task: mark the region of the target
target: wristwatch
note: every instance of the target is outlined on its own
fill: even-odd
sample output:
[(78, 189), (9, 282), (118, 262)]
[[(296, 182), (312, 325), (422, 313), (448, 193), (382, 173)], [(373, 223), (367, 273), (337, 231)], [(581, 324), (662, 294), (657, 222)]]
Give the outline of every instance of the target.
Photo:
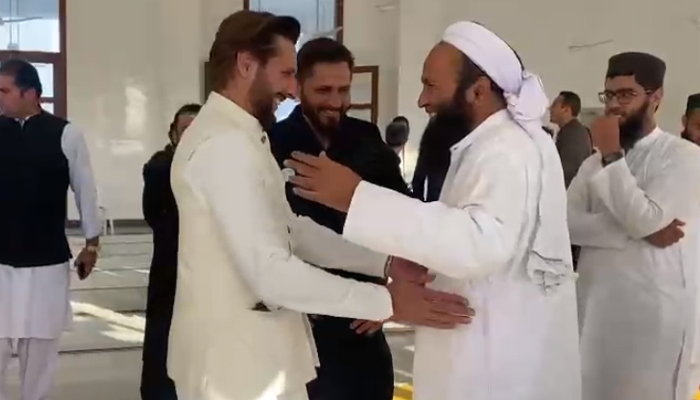
[(84, 248), (86, 252), (98, 254), (97, 253), (99, 252), (100, 248), (100, 246), (98, 245), (88, 245)]
[(614, 162), (624, 158), (624, 154), (623, 151), (618, 151), (602, 156), (602, 163), (605, 168), (607, 166)]

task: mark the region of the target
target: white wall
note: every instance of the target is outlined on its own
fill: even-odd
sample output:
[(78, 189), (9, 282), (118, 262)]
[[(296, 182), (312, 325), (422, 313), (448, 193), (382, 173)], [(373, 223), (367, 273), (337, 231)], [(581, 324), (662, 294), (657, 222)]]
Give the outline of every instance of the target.
[[(355, 53), (358, 64), (380, 66), (379, 124), (382, 129), (395, 115), (404, 114), (412, 121), (412, 132), (408, 152), (409, 159), (413, 159), (427, 117), (415, 104), (421, 89), (420, 75), (424, 58), (449, 23), (462, 19), (481, 21), (506, 39), (519, 53), (528, 68), (540, 74), (551, 98), (561, 90), (574, 90), (582, 96), (585, 106), (597, 107), (596, 93), (602, 89), (607, 57), (620, 51), (635, 50), (652, 52), (667, 60), (666, 99), (660, 111), (660, 122), (665, 129), (676, 131), (687, 94), (700, 90), (697, 74), (700, 68), (700, 3), (696, 0), (676, 0), (671, 3), (629, 0), (559, 0), (506, 0), (499, 2), (484, 0), (345, 0), (344, 42)], [(202, 100), (202, 66), (217, 28), (222, 18), (242, 8), (242, 0), (69, 0), (68, 5), (68, 107), (70, 119), (85, 129), (104, 203), (115, 218), (141, 218), (141, 167), (151, 154), (167, 143), (166, 132), (173, 113), (182, 103)], [(569, 47), (611, 41), (582, 50)]]
[[(217, 27), (223, 17), (243, 7), (242, 0), (71, 0), (67, 2), (68, 115), (70, 119), (85, 130), (102, 202), (114, 219), (141, 219), (142, 166), (151, 155), (167, 143), (167, 129), (174, 113), (184, 102), (202, 102), (203, 73), (202, 67)], [(72, 205), (69, 209), (69, 219), (76, 219), (77, 213)]]

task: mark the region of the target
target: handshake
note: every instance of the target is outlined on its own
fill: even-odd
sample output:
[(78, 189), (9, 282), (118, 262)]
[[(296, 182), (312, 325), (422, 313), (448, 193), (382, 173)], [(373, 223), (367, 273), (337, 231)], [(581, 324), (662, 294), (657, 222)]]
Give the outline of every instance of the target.
[[(426, 284), (434, 280), (434, 276), (429, 274), (427, 268), (406, 260), (398, 258), (392, 258), (387, 270), (390, 281), (387, 287), (391, 295), (394, 314), (388, 321), (431, 327), (441, 329), (452, 329), (459, 325), (469, 324), (474, 315), (474, 310), (469, 307), (469, 303), (467, 299), (459, 295), (442, 292), (426, 288)], [(350, 327), (360, 334), (371, 334), (379, 330), (386, 321), (373, 321), (355, 320)]]

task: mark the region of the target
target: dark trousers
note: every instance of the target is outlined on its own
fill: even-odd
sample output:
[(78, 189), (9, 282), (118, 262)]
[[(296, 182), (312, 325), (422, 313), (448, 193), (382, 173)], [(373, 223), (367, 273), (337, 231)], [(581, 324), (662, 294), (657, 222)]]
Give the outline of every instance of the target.
[(171, 321), (171, 318), (164, 318), (159, 316), (158, 318), (147, 318), (146, 325), (143, 349), (143, 361), (140, 392), (142, 400), (177, 400), (177, 396), (174, 383), (169, 377), (167, 373), (167, 362), (168, 340)]
[(327, 317), (321, 317), (317, 319), (312, 319), (312, 328), (319, 356), (320, 366), (317, 370), (317, 379), (309, 383), (307, 387), (310, 400), (392, 400), (394, 386), (393, 363), (390, 349), (383, 332), (378, 332), (371, 336), (357, 334), (349, 328), (352, 320), (343, 318)]

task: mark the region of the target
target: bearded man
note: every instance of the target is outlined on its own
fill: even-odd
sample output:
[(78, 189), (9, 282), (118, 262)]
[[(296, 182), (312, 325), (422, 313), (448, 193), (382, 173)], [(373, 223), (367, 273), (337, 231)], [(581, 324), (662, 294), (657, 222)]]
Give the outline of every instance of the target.
[[(300, 235), (285, 197), (283, 176), (271, 153), (266, 133), (274, 123), (276, 106), (292, 94), (295, 87), (296, 59), (295, 44), (300, 34), (300, 23), (292, 17), (278, 17), (268, 13), (241, 11), (226, 18), (220, 26), (211, 49), (209, 63), (213, 92), (178, 145), (172, 166), (171, 181), (179, 212), (179, 241), (177, 285), (168, 352), (168, 371), (175, 384), (179, 398), (203, 400), (307, 400), (306, 383), (315, 378), (316, 353), (305, 313), (380, 321), (388, 318), (445, 328), (469, 322), (466, 300), (459, 296), (439, 292), (406, 282), (393, 282), (386, 286), (336, 276), (302, 261), (297, 255), (309, 248), (303, 259), (318, 265), (327, 265), (309, 256), (317, 247), (318, 234)], [(299, 241), (301, 237), (311, 238), (311, 244)]]
[(426, 267), (438, 276), (429, 286), (468, 297), (477, 312), (470, 326), (447, 331), (419, 327), (416, 332), (414, 378), (415, 400), (579, 400), (580, 378), (574, 277), (566, 221), (566, 196), (562, 166), (554, 142), (540, 127), (549, 102), (538, 77), (525, 70), (516, 53), (497, 35), (474, 22), (460, 22), (450, 26), (425, 60), (422, 79), (424, 87), (418, 103), (446, 128), (433, 133), (446, 136), (444, 143), (454, 142), (449, 155), (451, 160), (439, 201), (426, 203), (374, 185), (331, 159), (296, 153), (286, 164), (298, 173), (290, 178), (298, 195), (347, 212), (343, 236), (362, 246), (411, 261), (396, 259), (389, 269), (394, 282), (413, 279), (426, 272)]
[(679, 400), (691, 398), (691, 369), (691, 356), (695, 339), (696, 278), (700, 257), (697, 247), (700, 210), (700, 148), (664, 131), (657, 126), (655, 115), (662, 100), (665, 63), (654, 55), (632, 52), (615, 55), (609, 60), (604, 89), (599, 98), (605, 105), (606, 114), (591, 125), (593, 143), (598, 152), (584, 162), (568, 190), (568, 215), (572, 243), (581, 246), (578, 285), (583, 387), (583, 400)]
[[(350, 96), (354, 58), (351, 52), (342, 44), (330, 38), (319, 38), (307, 42), (299, 51), (297, 58), (297, 73), (300, 103), (288, 118), (276, 124), (270, 133), (271, 148), (280, 166), (295, 150), (317, 155), (324, 151), (333, 159), (349, 167), (368, 180), (385, 187), (404, 193), (409, 193), (399, 167), (400, 159), (383, 140), (376, 125), (347, 115), (351, 100)], [(319, 356), (318, 378), (309, 385), (310, 400), (355, 400), (389, 400), (393, 398), (394, 379), (391, 352), (383, 332), (361, 333), (354, 332), (352, 319), (317, 315), (311, 315), (312, 329)], [(303, 199), (293, 193), (291, 184), (287, 184), (287, 198), (294, 214), (306, 216), (341, 235), (346, 213)], [(387, 256), (374, 256), (374, 277), (371, 272), (357, 273), (340, 270), (328, 270), (334, 274), (360, 281), (386, 285), (383, 269)], [(337, 254), (337, 263), (345, 261), (341, 255)], [(317, 243), (321, 248), (326, 243)]]

